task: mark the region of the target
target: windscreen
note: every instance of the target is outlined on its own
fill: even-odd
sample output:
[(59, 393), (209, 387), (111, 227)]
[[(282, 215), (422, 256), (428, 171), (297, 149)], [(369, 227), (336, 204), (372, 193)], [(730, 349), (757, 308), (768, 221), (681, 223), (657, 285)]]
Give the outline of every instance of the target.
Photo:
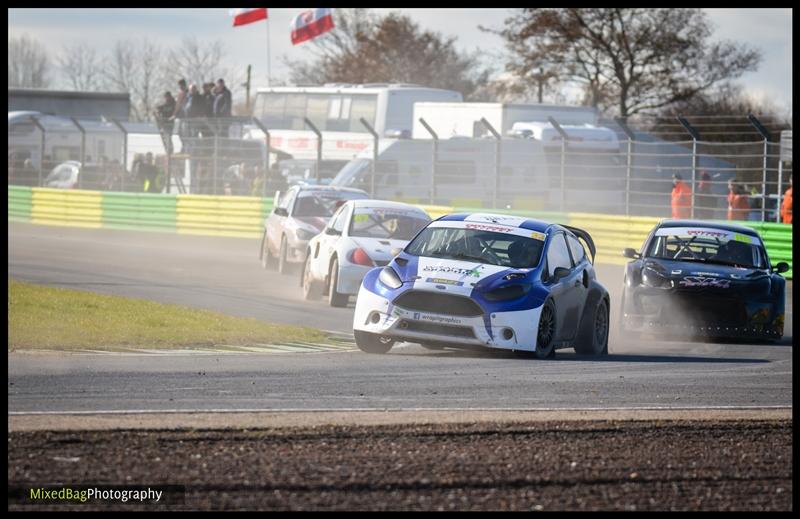
[(292, 213), (292, 217), (330, 217), (346, 200), (366, 198), (366, 195), (356, 192), (348, 192), (326, 191), (321, 190), (319, 191), (301, 191), (295, 204)]
[(487, 264), (515, 268), (534, 268), (539, 264), (544, 243), (544, 234), (527, 232), (537, 236), (536, 238), (516, 234), (495, 232), (479, 229), (447, 227), (433, 227), (429, 226), (416, 237), (405, 250), (409, 254), (428, 257), (479, 262)]
[(705, 228), (676, 228), (668, 227), (658, 229), (647, 252), (647, 256), (655, 258), (680, 261), (688, 261), (728, 265), (745, 268), (767, 268), (767, 262), (760, 238), (723, 229)]
[(404, 211), (397, 209), (375, 208), (356, 208), (350, 226), (349, 235), (353, 237), (379, 238), (386, 239), (410, 240), (431, 220), (425, 214), (415, 211)]

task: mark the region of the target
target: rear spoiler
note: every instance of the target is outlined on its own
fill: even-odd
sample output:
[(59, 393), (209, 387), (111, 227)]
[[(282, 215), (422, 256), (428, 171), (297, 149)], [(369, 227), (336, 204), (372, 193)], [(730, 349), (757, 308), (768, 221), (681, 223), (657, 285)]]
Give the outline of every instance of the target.
[(573, 233), (577, 237), (583, 240), (587, 245), (589, 249), (592, 259), (593, 264), (596, 253), (596, 248), (594, 243), (590, 235), (584, 230), (578, 228), (565, 225), (561, 224), (561, 226)]

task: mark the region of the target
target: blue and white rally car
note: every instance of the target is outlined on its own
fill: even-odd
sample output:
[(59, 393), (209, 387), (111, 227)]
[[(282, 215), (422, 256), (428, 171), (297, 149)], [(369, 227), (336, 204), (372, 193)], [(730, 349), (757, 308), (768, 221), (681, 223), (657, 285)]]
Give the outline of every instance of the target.
[(430, 222), (387, 266), (370, 270), (363, 280), (357, 299), (353, 325), (356, 343), (361, 350), (371, 353), (387, 353), (395, 342), (414, 342), (431, 349), (479, 346), (508, 350), (532, 351), (540, 358), (552, 357), (556, 349), (572, 347), (580, 354), (607, 354), (610, 303), (608, 291), (597, 281), (593, 266), (580, 240), (584, 241), (593, 258), (596, 247), (588, 233), (576, 228), (508, 215), (480, 214), (451, 214)]

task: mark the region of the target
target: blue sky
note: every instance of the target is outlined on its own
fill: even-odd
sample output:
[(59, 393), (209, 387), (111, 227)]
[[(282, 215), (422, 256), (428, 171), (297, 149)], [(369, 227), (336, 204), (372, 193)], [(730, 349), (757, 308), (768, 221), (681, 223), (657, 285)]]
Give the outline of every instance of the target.
[[(17, 36), (26, 33), (37, 38), (53, 52), (68, 44), (82, 41), (96, 47), (101, 54), (116, 40), (121, 38), (148, 39), (166, 47), (177, 44), (185, 36), (223, 40), (231, 64), (244, 69), (248, 63), (253, 65), (253, 75), (256, 86), (265, 86), (267, 73), (267, 25), (262, 22), (232, 29), (228, 8), (170, 9), (72, 9), (65, 8), (26, 9), (8, 9), (8, 30), (10, 35)], [(705, 9), (715, 29), (713, 39), (731, 40), (758, 48), (764, 55), (759, 71), (744, 75), (739, 81), (751, 95), (770, 100), (782, 111), (791, 111), (792, 97), (792, 10), (787, 8), (775, 9)], [(479, 31), (478, 24), (499, 28), (511, 13), (510, 9), (467, 8), (457, 9), (437, 8), (383, 9), (374, 9), (380, 13), (399, 11), (407, 14), (424, 28), (439, 32), (447, 36), (458, 36), (457, 45), (464, 51), (480, 50), (488, 62), (500, 57), (504, 50), (500, 37)], [(294, 9), (279, 8), (269, 9), (271, 69), (273, 78), (287, 78), (288, 70), (280, 58), (309, 59), (308, 44), (293, 46), (289, 40), (289, 23), (294, 16), (307, 8), (299, 7)]]

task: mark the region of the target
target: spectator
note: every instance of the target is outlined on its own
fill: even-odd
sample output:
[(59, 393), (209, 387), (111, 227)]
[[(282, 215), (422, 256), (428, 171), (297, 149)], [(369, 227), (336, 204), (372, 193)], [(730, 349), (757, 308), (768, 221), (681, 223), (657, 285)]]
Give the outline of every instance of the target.
[(673, 176), (673, 188), (671, 196), (672, 218), (690, 218), (691, 214), (691, 190), (682, 180), (682, 176), (676, 172)]
[(144, 161), (139, 164), (138, 171), (139, 180), (143, 182), (143, 192), (158, 193), (160, 190), (157, 185), (157, 181), (158, 171), (154, 163), (153, 155), (151, 152), (147, 152)]
[(695, 212), (696, 217), (700, 219), (713, 219), (714, 213), (715, 201), (711, 192), (711, 178), (708, 172), (702, 169), (700, 176), (700, 181), (695, 192), (696, 211)]
[(188, 135), (189, 127), (183, 120), (186, 116), (185, 108), (187, 100), (189, 94), (189, 90), (185, 79), (180, 79), (178, 82), (179, 90), (176, 99), (175, 109), (171, 118), (171, 120), (180, 119), (178, 132), (181, 140)]
[(749, 203), (751, 210), (748, 216), (748, 220), (753, 221), (761, 221), (762, 219), (761, 215), (763, 200), (760, 192), (755, 184), (751, 184), (748, 186), (749, 196)]
[(204, 106), (205, 110), (204, 115), (206, 117), (214, 117), (214, 105), (215, 95), (213, 91), (214, 89), (214, 82), (208, 82), (203, 84), (203, 91), (202, 95), (204, 102)]
[(158, 104), (154, 113), (156, 119), (156, 123), (162, 138), (167, 155), (171, 155), (173, 151), (172, 146), (172, 134), (174, 126), (174, 120), (171, 116), (175, 113), (177, 103), (170, 91), (164, 92), (164, 100), (162, 104)]
[(728, 220), (747, 220), (748, 214), (750, 211), (750, 206), (748, 197), (742, 186), (731, 181), (729, 181), (729, 187), (730, 191), (728, 197), (729, 208), (728, 209)]
[(192, 120), (205, 117), (205, 111), (204, 100), (195, 83), (190, 86), (186, 102), (185, 110), (189, 125), (188, 134), (191, 137), (197, 137), (199, 133), (202, 123), (197, 121)]
[(213, 114), (215, 117), (230, 118), (232, 115), (232, 95), (229, 89), (225, 85), (224, 79), (219, 78), (216, 87), (214, 90), (215, 97), (214, 101)]
[(781, 222), (788, 224), (792, 224), (792, 205), (793, 201), (792, 194), (792, 178), (790, 175), (789, 180), (789, 186), (784, 194), (784, 198), (781, 207)]

